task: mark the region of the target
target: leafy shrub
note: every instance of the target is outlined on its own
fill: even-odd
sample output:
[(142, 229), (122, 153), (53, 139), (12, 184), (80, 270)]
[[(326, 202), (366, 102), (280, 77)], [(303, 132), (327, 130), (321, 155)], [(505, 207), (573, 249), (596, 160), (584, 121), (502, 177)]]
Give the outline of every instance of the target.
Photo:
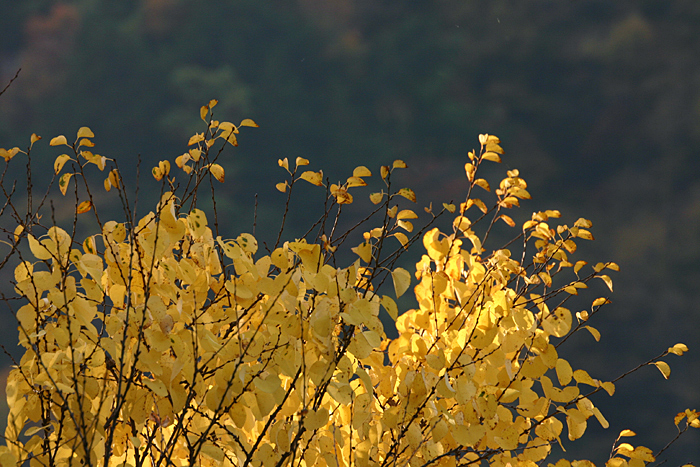
[[(590, 264), (573, 258), (579, 240), (593, 240), (590, 220), (579, 219), (571, 226), (554, 224), (559, 211), (535, 212), (501, 249), (484, 248), (497, 229), (517, 226), (506, 212), (531, 196), (518, 171), (510, 169), (494, 190), (480, 175), (483, 163), (499, 162), (503, 151), (495, 135), (479, 135), (480, 150), (468, 153), (464, 202), (426, 208), (427, 220), (419, 224), (417, 212), (397, 205), (417, 201), (411, 188), (397, 188), (394, 180), (406, 164), (399, 160), (377, 172), (358, 166), (345, 183), (331, 184), (322, 171), (304, 170), (309, 160), (278, 161), (287, 178), (276, 187), (287, 195), (287, 209), (297, 182), (304, 181), (325, 189), (326, 209), (304, 237), (282, 242), (287, 210), (275, 244), (263, 252), (255, 237), (247, 232), (226, 240), (212, 231), (211, 217), (197, 207), (199, 193), (226, 178), (218, 157), (236, 143), (240, 128), (258, 126), (248, 118), (239, 125), (213, 120), (214, 100), (200, 110), (205, 130), (189, 139), (190, 150), (173, 161), (161, 161), (151, 172), (162, 188), (156, 210), (137, 220), (116, 162), (92, 152), (94, 133), (83, 126), (72, 143), (64, 135), (53, 138), (49, 145), (69, 148), (53, 163), (61, 194), (74, 193), (75, 220), (70, 232), (56, 225), (42, 226), (39, 214), (43, 201), (20, 216), (7, 189), (4, 212), (12, 212), (17, 226), (10, 233), (8, 258), (17, 255), (13, 287), (25, 304), (15, 310), (23, 356), (10, 373), (6, 389), (11, 410), (0, 456), (1, 465), (145, 465), (330, 466), (447, 465), (535, 466), (550, 458), (553, 445), (582, 437), (591, 418), (607, 428), (608, 422), (590, 400), (598, 392), (615, 393), (615, 381), (601, 381), (563, 359), (566, 341), (578, 331), (601, 337), (587, 322), (610, 301), (607, 297), (594, 298), (589, 310), (573, 313), (565, 306), (598, 278), (613, 292), (607, 271), (620, 269), (613, 262)], [(362, 220), (342, 234), (337, 227), (345, 205), (377, 174), (380, 191), (368, 195), (375, 208)], [(101, 220), (90, 173), (93, 165), (107, 175), (102, 186), (120, 196), (125, 221)], [(655, 460), (652, 450), (621, 441), (635, 433), (625, 429), (616, 440), (608, 466), (642, 466)], [(411, 273), (396, 264), (409, 247), (420, 240), (426, 252)], [(660, 358), (688, 350), (678, 343), (640, 366), (656, 365), (666, 378), (671, 370)], [(355, 231), (363, 231), (363, 241), (350, 249), (355, 259), (341, 268), (339, 255)], [(696, 411), (688, 410), (675, 418), (680, 433), (700, 424)], [(85, 239), (77, 238), (77, 226), (90, 214), (101, 230)], [(400, 312), (396, 300), (414, 285), (417, 308)], [(39, 137), (33, 134), (28, 149), (0, 150), (6, 162), (21, 153), (30, 158)], [(388, 339), (380, 314), (394, 322), (399, 337)], [(592, 465), (589, 461), (558, 461), (555, 467)], [(439, 219), (453, 219), (446, 233), (435, 226)]]

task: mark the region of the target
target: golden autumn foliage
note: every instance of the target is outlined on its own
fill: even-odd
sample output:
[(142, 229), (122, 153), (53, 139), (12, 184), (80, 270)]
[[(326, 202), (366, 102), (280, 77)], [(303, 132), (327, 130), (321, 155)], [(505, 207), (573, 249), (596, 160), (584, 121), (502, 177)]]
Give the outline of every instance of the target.
[[(275, 186), (290, 198), (299, 179), (325, 189), (328, 207), (320, 227), (306, 237), (282, 242), (263, 252), (254, 235), (214, 236), (209, 215), (196, 207), (197, 191), (205, 183), (224, 182), (224, 168), (215, 161), (228, 144), (236, 146), (240, 127), (258, 127), (250, 118), (237, 125), (213, 120), (213, 100), (200, 110), (206, 129), (188, 140), (189, 150), (174, 160), (157, 162), (151, 173), (164, 189), (155, 210), (139, 219), (101, 222), (87, 172), (90, 164), (107, 173), (103, 188), (124, 193), (123, 179), (113, 160), (93, 153), (93, 132), (83, 126), (72, 144), (64, 135), (52, 138), (49, 145), (69, 147), (54, 162), (60, 192), (66, 195), (75, 182), (76, 217), (94, 214), (101, 230), (83, 239), (56, 225), (43, 230), (35, 215), (15, 229), (11, 248), (21, 257), (14, 270), (15, 290), (25, 303), (15, 311), (24, 356), (11, 371), (6, 388), (11, 411), (0, 456), (1, 465), (61, 466), (184, 465), (219, 466), (457, 466), (532, 467), (540, 465), (586, 467), (592, 462), (551, 459), (552, 445), (583, 437), (589, 423), (609, 424), (590, 398), (597, 393), (615, 394), (615, 381), (601, 381), (564, 359), (565, 341), (579, 331), (598, 341), (600, 334), (588, 321), (609, 302), (607, 297), (594, 297), (588, 310), (571, 311), (568, 303), (599, 279), (613, 292), (609, 272), (620, 269), (612, 262), (591, 265), (574, 258), (579, 240), (593, 240), (589, 219), (559, 225), (559, 211), (536, 212), (517, 229), (508, 247), (487, 250), (484, 246), (494, 229), (517, 227), (507, 211), (531, 196), (517, 169), (493, 186), (478, 175), (482, 162), (500, 162), (503, 151), (495, 135), (479, 135), (480, 149), (467, 154), (464, 201), (419, 213), (398, 205), (418, 200), (412, 189), (394, 186), (393, 178), (408, 165), (398, 160), (377, 170), (358, 166), (345, 181), (331, 184), (322, 170), (304, 170), (309, 160), (278, 161), (287, 178)], [(368, 195), (375, 211), (354, 227), (364, 230), (362, 241), (351, 248), (355, 261), (338, 268), (335, 255), (349, 237), (335, 230), (343, 205), (353, 203), (370, 180), (381, 189)], [(652, 450), (620, 441), (635, 434), (625, 429), (616, 440), (607, 467), (640, 467), (656, 459)], [(397, 259), (416, 241), (426, 250), (412, 272), (397, 266)], [(647, 362), (668, 377), (670, 369), (660, 358), (688, 350), (678, 343)], [(688, 410), (674, 419), (680, 433), (700, 425), (697, 411)], [(419, 306), (401, 311), (396, 299), (412, 288)], [(395, 324), (399, 337), (389, 339), (380, 316), (385, 312)], [(2, 150), (0, 154), (8, 161), (27, 150)], [(435, 223), (451, 217), (451, 227), (442, 232)]]

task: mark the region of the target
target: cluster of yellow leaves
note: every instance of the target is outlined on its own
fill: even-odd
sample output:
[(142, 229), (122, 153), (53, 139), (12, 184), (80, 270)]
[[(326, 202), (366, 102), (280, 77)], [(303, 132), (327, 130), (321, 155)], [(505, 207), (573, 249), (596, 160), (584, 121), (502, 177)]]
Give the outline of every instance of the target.
[[(530, 197), (518, 172), (512, 169), (498, 187), (494, 208), (470, 196), (460, 207), (445, 203), (444, 210), (455, 214), (451, 232), (430, 229), (421, 236), (425, 252), (415, 269), (417, 308), (400, 313), (393, 297), (380, 294), (373, 282), (383, 241), (391, 235), (407, 247), (416, 212), (389, 205), (395, 196), (417, 201), (409, 188), (369, 195), (374, 204), (385, 203), (386, 215), (395, 224), (366, 231), (363, 242), (353, 249), (359, 258), (347, 267), (333, 267), (325, 261), (329, 248), (302, 240), (288, 242), (266, 255), (259, 254), (256, 238), (245, 232), (232, 241), (213, 236), (204, 212), (196, 209), (183, 216), (174, 193), (165, 193), (156, 209), (132, 226), (111, 221), (79, 246), (60, 227), (53, 227), (40, 239), (28, 234), (29, 247), (37, 261), (22, 261), (15, 269), (16, 292), (28, 301), (16, 313), (25, 354), (8, 379), (9, 422), (5, 435), (9, 445), (0, 448), (0, 463), (10, 466), (31, 458), (31, 465), (132, 465), (170, 463), (177, 465), (283, 466), (490, 465), (496, 467), (534, 467), (549, 457), (553, 443), (581, 438), (591, 417), (607, 428), (608, 423), (589, 397), (596, 392), (615, 392), (615, 384), (598, 380), (561, 357), (558, 343), (583, 328), (599, 339), (598, 331), (584, 324), (608, 299), (595, 299), (590, 310), (574, 314), (561, 304), (597, 277), (613, 288), (603, 269), (618, 270), (616, 263), (598, 263), (587, 277), (579, 275), (586, 261), (569, 262), (576, 249), (575, 239), (592, 239), (589, 220), (550, 228), (548, 222), (559, 217), (558, 211), (537, 212), (522, 227), (524, 242), (534, 248), (530, 261), (520, 263), (507, 248), (487, 254), (467, 212), (473, 205), (512, 226), (514, 220), (500, 212)], [(200, 145), (175, 161), (184, 171), (219, 137), (235, 145), (238, 127), (209, 120), (212, 138), (195, 134), (189, 145)], [(499, 139), (481, 134), (481, 152), (470, 153), (466, 171), (469, 187), (491, 188), (475, 175), (481, 161), (500, 161)], [(621, 443), (608, 467), (638, 467), (655, 460), (650, 450)], [(354, 201), (347, 189), (366, 185), (371, 170), (359, 166), (345, 182), (331, 185), (328, 192), (339, 205)], [(310, 162), (299, 157), (292, 172), (286, 158), (278, 162), (293, 178), (276, 187), (285, 192), (298, 178), (323, 187), (323, 172), (296, 171)], [(396, 298), (410, 289), (412, 274), (398, 267), (390, 271)], [(382, 308), (394, 319), (399, 337), (389, 340), (379, 317)], [(379, 171), (388, 188), (391, 171), (407, 165), (399, 160)], [(73, 147), (88, 146), (93, 132), (82, 128)], [(689, 410), (675, 418), (697, 428), (698, 414)], [(168, 175), (170, 164), (162, 161), (152, 172), (157, 180)], [(84, 150), (78, 154), (103, 170), (105, 161)], [(576, 276), (557, 288), (552, 285), (568, 269)], [(559, 461), (556, 467), (593, 465), (587, 461)], [(680, 355), (688, 349), (680, 343), (666, 352)], [(69, 158), (61, 155), (54, 165), (57, 174)], [(210, 173), (223, 181), (223, 172), (209, 164)], [(104, 182), (119, 187), (118, 173)], [(201, 108), (203, 120), (216, 103)], [(57, 137), (50, 144), (67, 144), (65, 137)]]

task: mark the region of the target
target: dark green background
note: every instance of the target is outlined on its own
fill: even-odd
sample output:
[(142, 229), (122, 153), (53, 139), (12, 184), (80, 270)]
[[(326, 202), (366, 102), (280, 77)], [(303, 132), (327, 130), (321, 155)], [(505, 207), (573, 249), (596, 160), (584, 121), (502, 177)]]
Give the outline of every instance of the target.
[[(519, 168), (534, 198), (523, 210), (561, 209), (568, 224), (582, 216), (593, 220), (596, 241), (584, 249), (592, 261), (615, 260), (623, 267), (615, 276), (614, 304), (593, 322), (604, 334), (599, 346), (583, 338), (575, 341), (566, 357), (586, 367), (596, 378), (611, 379), (679, 341), (692, 349), (684, 358), (669, 358), (673, 376), (666, 382), (655, 368), (645, 368), (618, 385), (616, 397), (595, 399), (612, 424), (606, 432), (590, 421), (591, 434), (580, 442), (566, 445), (569, 455), (589, 458), (602, 466), (619, 431), (627, 427), (640, 433), (632, 442), (659, 449), (674, 436), (673, 416), (687, 407), (700, 408), (700, 353), (698, 295), (700, 248), (700, 5), (696, 0), (631, 1), (491, 0), (256, 0), (80, 0), (64, 2), (25, 0), (0, 5), (0, 82), (3, 86), (21, 66), (21, 76), (0, 99), (0, 147), (26, 146), (32, 131), (47, 139), (58, 134), (74, 135), (79, 126), (89, 125), (96, 134), (96, 152), (118, 159), (121, 168), (134, 176), (138, 154), (147, 170), (157, 161), (184, 153), (188, 136), (199, 129), (198, 107), (217, 97), (216, 117), (236, 122), (252, 117), (262, 128), (242, 131), (241, 146), (226, 156), (227, 184), (219, 191), (218, 206), (225, 213), (222, 228), (230, 237), (252, 229), (254, 194), (259, 196), (257, 235), (268, 240), (276, 234), (282, 198), (273, 187), (283, 176), (276, 159), (302, 155), (334, 179), (344, 179), (356, 165), (379, 166), (400, 157), (411, 166), (400, 181), (416, 189), (421, 206), (463, 197), (463, 164), (479, 133), (497, 134), (503, 140), (506, 168)], [(669, 466), (700, 460), (700, 437), (697, 431), (686, 435), (668, 454)], [(306, 225), (321, 193), (308, 189), (298, 203), (292, 234)], [(35, 151), (36, 177), (60, 153), (44, 144)], [(150, 207), (158, 186), (145, 176), (141, 185), (141, 213)], [(14, 321), (8, 314), (1, 339), (16, 355)]]

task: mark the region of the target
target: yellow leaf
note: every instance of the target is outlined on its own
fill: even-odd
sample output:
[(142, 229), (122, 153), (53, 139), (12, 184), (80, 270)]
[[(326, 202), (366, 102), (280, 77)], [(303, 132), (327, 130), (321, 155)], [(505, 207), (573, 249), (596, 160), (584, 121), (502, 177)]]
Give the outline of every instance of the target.
[(367, 167), (363, 166), (357, 166), (353, 171), (353, 176), (356, 177), (363, 177), (372, 176), (371, 172)]
[(393, 168), (406, 168), (408, 167), (404, 161), (400, 160), (395, 160), (393, 163)]
[(408, 241), (408, 239), (406, 235), (400, 232), (395, 232), (397, 233), (391, 234), (399, 240), (402, 245), (402, 246), (407, 247)]
[(482, 159), (499, 163), (501, 162), (501, 158), (500, 157), (497, 153), (493, 152), (486, 152), (482, 155)]
[(411, 282), (411, 277), (409, 272), (402, 268), (396, 268), (392, 273), (392, 277), (397, 298), (403, 295), (409, 287)]
[(285, 159), (278, 159), (278, 164), (279, 166), (285, 168), (288, 172), (289, 170), (289, 165), (288, 158), (283, 158)]
[(50, 425), (45, 426), (47, 427), (39, 426), (34, 426), (29, 428), (25, 431), (24, 436), (28, 437), (32, 436), (40, 431), (44, 430), (44, 428), (48, 428), (52, 426)]
[(596, 276), (603, 280), (608, 287), (611, 292), (613, 291), (613, 285), (612, 281), (610, 277), (606, 275), (599, 275), (601, 276)]
[(395, 302), (390, 296), (384, 295), (381, 302), (382, 305), (393, 320), (396, 321), (398, 318), (398, 308)]
[(13, 236), (15, 242), (19, 242), (20, 238), (20, 235), (24, 232), (25, 228), (25, 226), (21, 224), (20, 224), (14, 229)]
[(398, 211), (398, 206), (391, 207), (393, 208), (388, 209), (387, 213), (390, 218), (395, 218)]
[(46, 260), (52, 258), (52, 255), (48, 249), (33, 236), (34, 235), (28, 234), (28, 240), (31, 252), (37, 259), (42, 260)]
[(573, 441), (580, 438), (585, 433), (587, 425), (586, 419), (585, 415), (581, 413), (578, 409), (570, 409), (566, 411), (567, 416), (566, 417), (567, 425), (569, 433), (569, 439)]
[(530, 193), (526, 190), (522, 188), (518, 187), (514, 187), (510, 189), (509, 188), (508, 192), (510, 195), (521, 199), (531, 199), (531, 197)]
[(310, 171), (306, 171), (302, 173), (300, 178), (305, 180), (310, 183), (317, 186), (323, 186), (323, 181), (322, 183), (323, 175), (323, 171), (316, 172)]
[(153, 167), (152, 170), (152, 174), (154, 178), (158, 181), (162, 180), (162, 179), (164, 175), (162, 169), (159, 167)]
[(204, 135), (202, 134), (195, 134), (190, 138), (188, 142), (188, 146), (193, 145), (204, 140)]
[(584, 326), (593, 336), (596, 341), (600, 341), (600, 336), (601, 338), (600, 332), (596, 329), (590, 326)]
[(583, 229), (579, 229), (576, 236), (583, 239), (588, 240), (594, 240), (594, 238), (590, 231)]
[(6, 161), (4, 162), (8, 162), (19, 152), (19, 148), (15, 147), (15, 148), (8, 150), (6, 150), (2, 148), (0, 148), (0, 157), (2, 157)]
[(403, 188), (399, 190), (398, 194), (403, 197), (415, 203), (416, 201), (416, 197), (414, 191), (409, 188)]
[(53, 138), (50, 142), (50, 146), (65, 145), (69, 146), (68, 145), (66, 137), (62, 135)]
[(486, 190), (486, 191), (490, 191), (490, 186), (488, 182), (484, 179), (478, 179), (474, 181), (474, 184)]
[(351, 194), (349, 194), (346, 188), (339, 186), (333, 183), (330, 188), (331, 194), (335, 197), (338, 204), (350, 204), (353, 202), (353, 198)]
[(595, 299), (592, 304), (593, 307), (600, 306), (604, 305), (605, 304), (611, 303), (612, 302), (608, 299), (604, 297), (600, 297), (596, 299)]
[(367, 184), (364, 180), (358, 177), (353, 176), (348, 178), (346, 182), (348, 188), (362, 186), (366, 186)]
[(370, 201), (375, 205), (380, 203), (383, 198), (384, 194), (382, 193), (374, 193), (370, 194)]
[(476, 171), (476, 167), (471, 163), (466, 163), (465, 166), (465, 172), (469, 182), (472, 182), (474, 179)]
[(108, 175), (108, 179), (112, 186), (116, 187), (118, 188), (120, 184), (120, 180), (119, 173), (117, 169), (113, 169)]
[(59, 188), (62, 194), (65, 195), (67, 190), (70, 179), (71, 178), (73, 174), (71, 173), (67, 173), (62, 175), (59, 179)]
[(207, 105), (200, 107), (200, 118), (204, 121), (206, 122), (206, 116), (209, 110), (209, 108)]
[(513, 227), (516, 225), (512, 218), (504, 214), (500, 215), (499, 218), (503, 220), (508, 226)]
[(55, 174), (58, 174), (61, 170), (64, 165), (70, 158), (67, 154), (63, 154), (59, 156), (55, 160), (54, 164), (54, 168)]
[(574, 226), (577, 227), (589, 228), (593, 225), (591, 221), (587, 219), (583, 218), (579, 218), (575, 223)]
[(683, 353), (688, 351), (688, 347), (685, 344), (679, 343), (677, 344), (676, 344), (672, 347), (668, 348), (668, 353), (671, 353), (679, 356), (683, 355)]
[(32, 145), (36, 142), (43, 138), (40, 137), (42, 136), (35, 135), (37, 134), (32, 133), (30, 140)]
[(618, 457), (615, 457), (610, 459), (606, 462), (605, 467), (628, 467), (628, 466), (627, 462), (623, 459)]
[(572, 368), (569, 363), (565, 360), (561, 358), (557, 360), (556, 367), (555, 366), (558, 380), (561, 386), (565, 386), (569, 384), (572, 378), (573, 374)]
[(365, 263), (369, 263), (372, 258), (372, 246), (369, 242), (365, 242), (355, 247), (350, 249), (357, 254)]
[(83, 201), (78, 205), (77, 209), (77, 213), (80, 214), (90, 211), (92, 207), (92, 203), (89, 201)]
[(636, 436), (636, 433), (634, 431), (627, 429), (625, 429), (621, 431), (618, 437), (618, 438), (625, 437), (631, 437)]
[(665, 379), (669, 379), (671, 371), (669, 365), (666, 363), (662, 361), (658, 361), (653, 363), (661, 372), (663, 376)]
[(285, 193), (288, 185), (286, 181), (285, 182), (281, 182), (276, 184), (275, 186), (277, 190), (283, 193)]
[(295, 162), (296, 166), (297, 167), (309, 165), (309, 160), (302, 157), (297, 157)]
[(252, 119), (246, 119), (242, 120), (239, 126), (254, 127), (259, 127), (259, 125), (255, 123)]
[(602, 381), (601, 386), (610, 396), (614, 395), (615, 391), (615, 387), (614, 383), (610, 382), (603, 382)]
[(443, 203), (443, 208), (447, 210), (448, 212), (453, 213), (456, 211), (456, 206), (453, 204), (451, 204)]
[(399, 220), (398, 222), (397, 220), (397, 225), (402, 228), (409, 232), (412, 232), (413, 230), (413, 224), (411, 223), (412, 222)]
[(398, 220), (409, 219), (416, 219), (419, 217), (412, 210), (406, 209), (399, 212), (396, 217)]
[(84, 138), (92, 138), (95, 136), (94, 134), (89, 127), (82, 127), (78, 130), (77, 135), (77, 139)]
[(387, 166), (381, 166), (380, 171), (380, 172), (382, 179), (386, 179), (390, 172), (390, 168)]
[(209, 169), (211, 173), (219, 182), (223, 183), (225, 178), (225, 173), (223, 167), (218, 164), (214, 163), (213, 165), (212, 163)]
[(585, 370), (580, 369), (573, 372), (573, 376), (577, 383), (584, 384), (594, 387), (598, 387), (599, 382), (591, 377)]

